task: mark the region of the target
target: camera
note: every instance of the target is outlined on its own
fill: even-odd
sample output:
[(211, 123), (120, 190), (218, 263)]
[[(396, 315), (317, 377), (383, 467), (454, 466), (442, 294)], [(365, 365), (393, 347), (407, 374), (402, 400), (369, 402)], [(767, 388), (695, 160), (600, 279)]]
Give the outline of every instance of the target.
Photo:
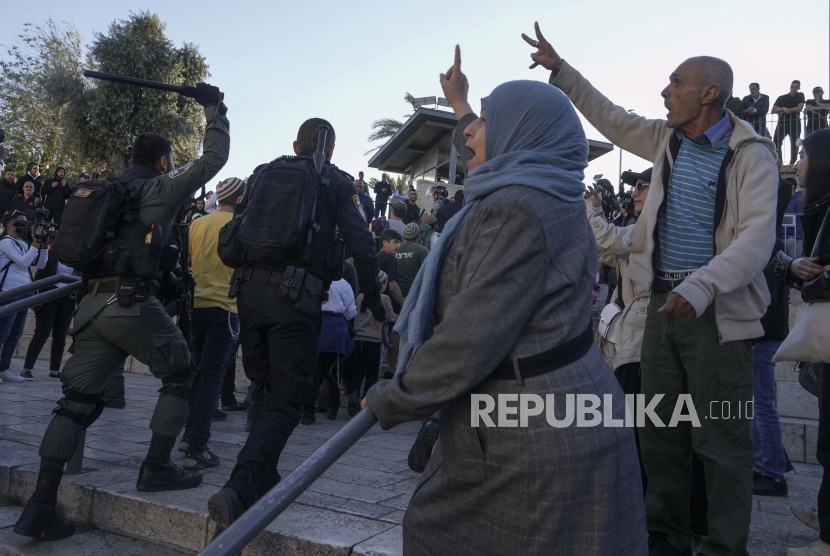
[[(45, 221), (49, 216), (49, 210), (40, 208), (38, 209), (32, 209), (25, 211), (26, 221), (15, 221), (14, 226), (20, 233), (21, 238), (27, 241), (33, 241), (36, 239), (41, 242), (45, 241), (48, 238), (55, 238), (57, 233), (55, 230), (55, 223)], [(38, 234), (33, 233), (36, 228), (43, 230)]]

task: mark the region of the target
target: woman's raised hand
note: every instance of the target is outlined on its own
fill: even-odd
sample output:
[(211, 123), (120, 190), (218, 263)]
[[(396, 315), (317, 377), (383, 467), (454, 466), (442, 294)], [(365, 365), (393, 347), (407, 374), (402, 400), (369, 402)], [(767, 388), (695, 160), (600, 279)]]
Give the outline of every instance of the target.
[(540, 65), (551, 71), (560, 71), (564, 60), (559, 56), (551, 45), (544, 37), (541, 32), (538, 22), (534, 22), (534, 26), (537, 39), (534, 40), (522, 32), (522, 38), (532, 47), (537, 48), (537, 52), (530, 54), (534, 64), (529, 66), (531, 70)]
[(469, 85), (467, 78), (461, 70), (461, 62), (460, 47), (456, 44), (454, 63), (446, 73), (442, 73), (439, 78), (444, 95), (459, 120), (464, 116), (474, 111), (467, 100)]

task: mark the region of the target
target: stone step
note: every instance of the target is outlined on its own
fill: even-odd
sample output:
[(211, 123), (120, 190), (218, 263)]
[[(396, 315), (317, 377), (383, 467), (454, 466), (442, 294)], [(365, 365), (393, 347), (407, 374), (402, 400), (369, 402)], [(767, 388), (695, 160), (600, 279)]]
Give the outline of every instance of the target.
[(818, 419), (805, 419), (789, 417), (780, 417), (783, 443), (791, 462), (818, 464), (816, 456), (816, 451), (818, 431)]
[(177, 550), (144, 540), (129, 537), (93, 528), (78, 529), (72, 537), (58, 541), (49, 542), (37, 541), (14, 534), (12, 530), (22, 508), (15, 506), (0, 507), (0, 556), (143, 556), (150, 554), (157, 556), (184, 556), (194, 552)]
[[(137, 458), (120, 465), (103, 465), (92, 458), (85, 461), (85, 472), (80, 475), (65, 475), (59, 490), (58, 501), (60, 511), (81, 526), (76, 536), (54, 544), (38, 543), (43, 555), (84, 554), (111, 554), (121, 556), (136, 554), (160, 554), (164, 556), (195, 553), (203, 549), (214, 534), (215, 524), (207, 517), (207, 499), (216, 492), (226, 476), (209, 477), (197, 489), (150, 493), (139, 492), (134, 488), (139, 463)], [(243, 552), (243, 556), (261, 556), (279, 554), (392, 556), (402, 554), (401, 510), (386, 506), (387, 515), (367, 517), (366, 508), (383, 507), (351, 500), (351, 506), (336, 512), (324, 506), (326, 495), (308, 491), (303, 494), (302, 503), (295, 503), (253, 540)], [(37, 448), (1, 441), (4, 449), (3, 463), (0, 467), (0, 494), (20, 505), (30, 496), (34, 489), (38, 467)], [(0, 529), (0, 555), (42, 554), (28, 551), (31, 541), (15, 535), (8, 529)], [(0, 528), (14, 523), (22, 507), (0, 507)], [(96, 550), (111, 538), (124, 541), (124, 550)], [(390, 490), (388, 496), (394, 498), (402, 496), (399, 492)]]
[(775, 386), (776, 390), (776, 405), (778, 413), (780, 417), (786, 417), (815, 420), (819, 417), (818, 398), (807, 391), (797, 382), (792, 382), (778, 381)]

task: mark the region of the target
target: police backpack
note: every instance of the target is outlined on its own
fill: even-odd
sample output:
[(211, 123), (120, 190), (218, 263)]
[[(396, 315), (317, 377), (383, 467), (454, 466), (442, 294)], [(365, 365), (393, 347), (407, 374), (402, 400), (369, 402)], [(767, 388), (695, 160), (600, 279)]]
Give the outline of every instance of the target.
[(60, 227), (52, 244), (51, 251), (60, 262), (80, 272), (94, 272), (99, 269), (107, 243), (112, 238), (124, 211), (124, 206), (131, 189), (118, 181), (111, 181), (100, 179), (91, 179), (77, 186), (70, 197), (65, 207)]
[(312, 232), (320, 228), (315, 222), (318, 199), (322, 191), (321, 186), (328, 181), (317, 173), (311, 156), (284, 156), (263, 166), (252, 182), (250, 196), (240, 220), (228, 228), (240, 227), (237, 231), (239, 241), (246, 251), (248, 260), (265, 263), (278, 262), (302, 252), (304, 261), (310, 260)]

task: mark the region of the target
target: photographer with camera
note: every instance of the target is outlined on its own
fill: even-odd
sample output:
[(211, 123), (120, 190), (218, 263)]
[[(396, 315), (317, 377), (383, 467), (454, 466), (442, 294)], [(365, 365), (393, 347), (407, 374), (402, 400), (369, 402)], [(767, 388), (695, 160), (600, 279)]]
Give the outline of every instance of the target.
[[(45, 268), (48, 258), (48, 251), (41, 248), (41, 243), (45, 237), (43, 228), (39, 226), (34, 228), (27, 224), (27, 219), (24, 213), (13, 211), (2, 218), (5, 233), (0, 240), (0, 292), (26, 285), (32, 281), (29, 268), (34, 265), (39, 269)], [(7, 382), (21, 382), (32, 379), (14, 374), (10, 369), (11, 359), (24, 328), (28, 310), (24, 309), (0, 319), (0, 379)], [(2, 305), (13, 303), (29, 296), (29, 294), (22, 294), (6, 301)], [(36, 248), (31, 244), (37, 242)]]
[(72, 189), (68, 184), (66, 179), (64, 167), (58, 166), (53, 177), (45, 181), (40, 191), (44, 207), (49, 210), (52, 221), (56, 224), (60, 224), (66, 201), (71, 195)]
[(9, 210), (11, 212), (17, 212), (24, 214), (26, 211), (43, 209), (43, 204), (39, 196), (36, 192), (36, 187), (35, 182), (28, 180), (24, 182), (22, 187), (23, 193), (16, 196), (12, 201)]

